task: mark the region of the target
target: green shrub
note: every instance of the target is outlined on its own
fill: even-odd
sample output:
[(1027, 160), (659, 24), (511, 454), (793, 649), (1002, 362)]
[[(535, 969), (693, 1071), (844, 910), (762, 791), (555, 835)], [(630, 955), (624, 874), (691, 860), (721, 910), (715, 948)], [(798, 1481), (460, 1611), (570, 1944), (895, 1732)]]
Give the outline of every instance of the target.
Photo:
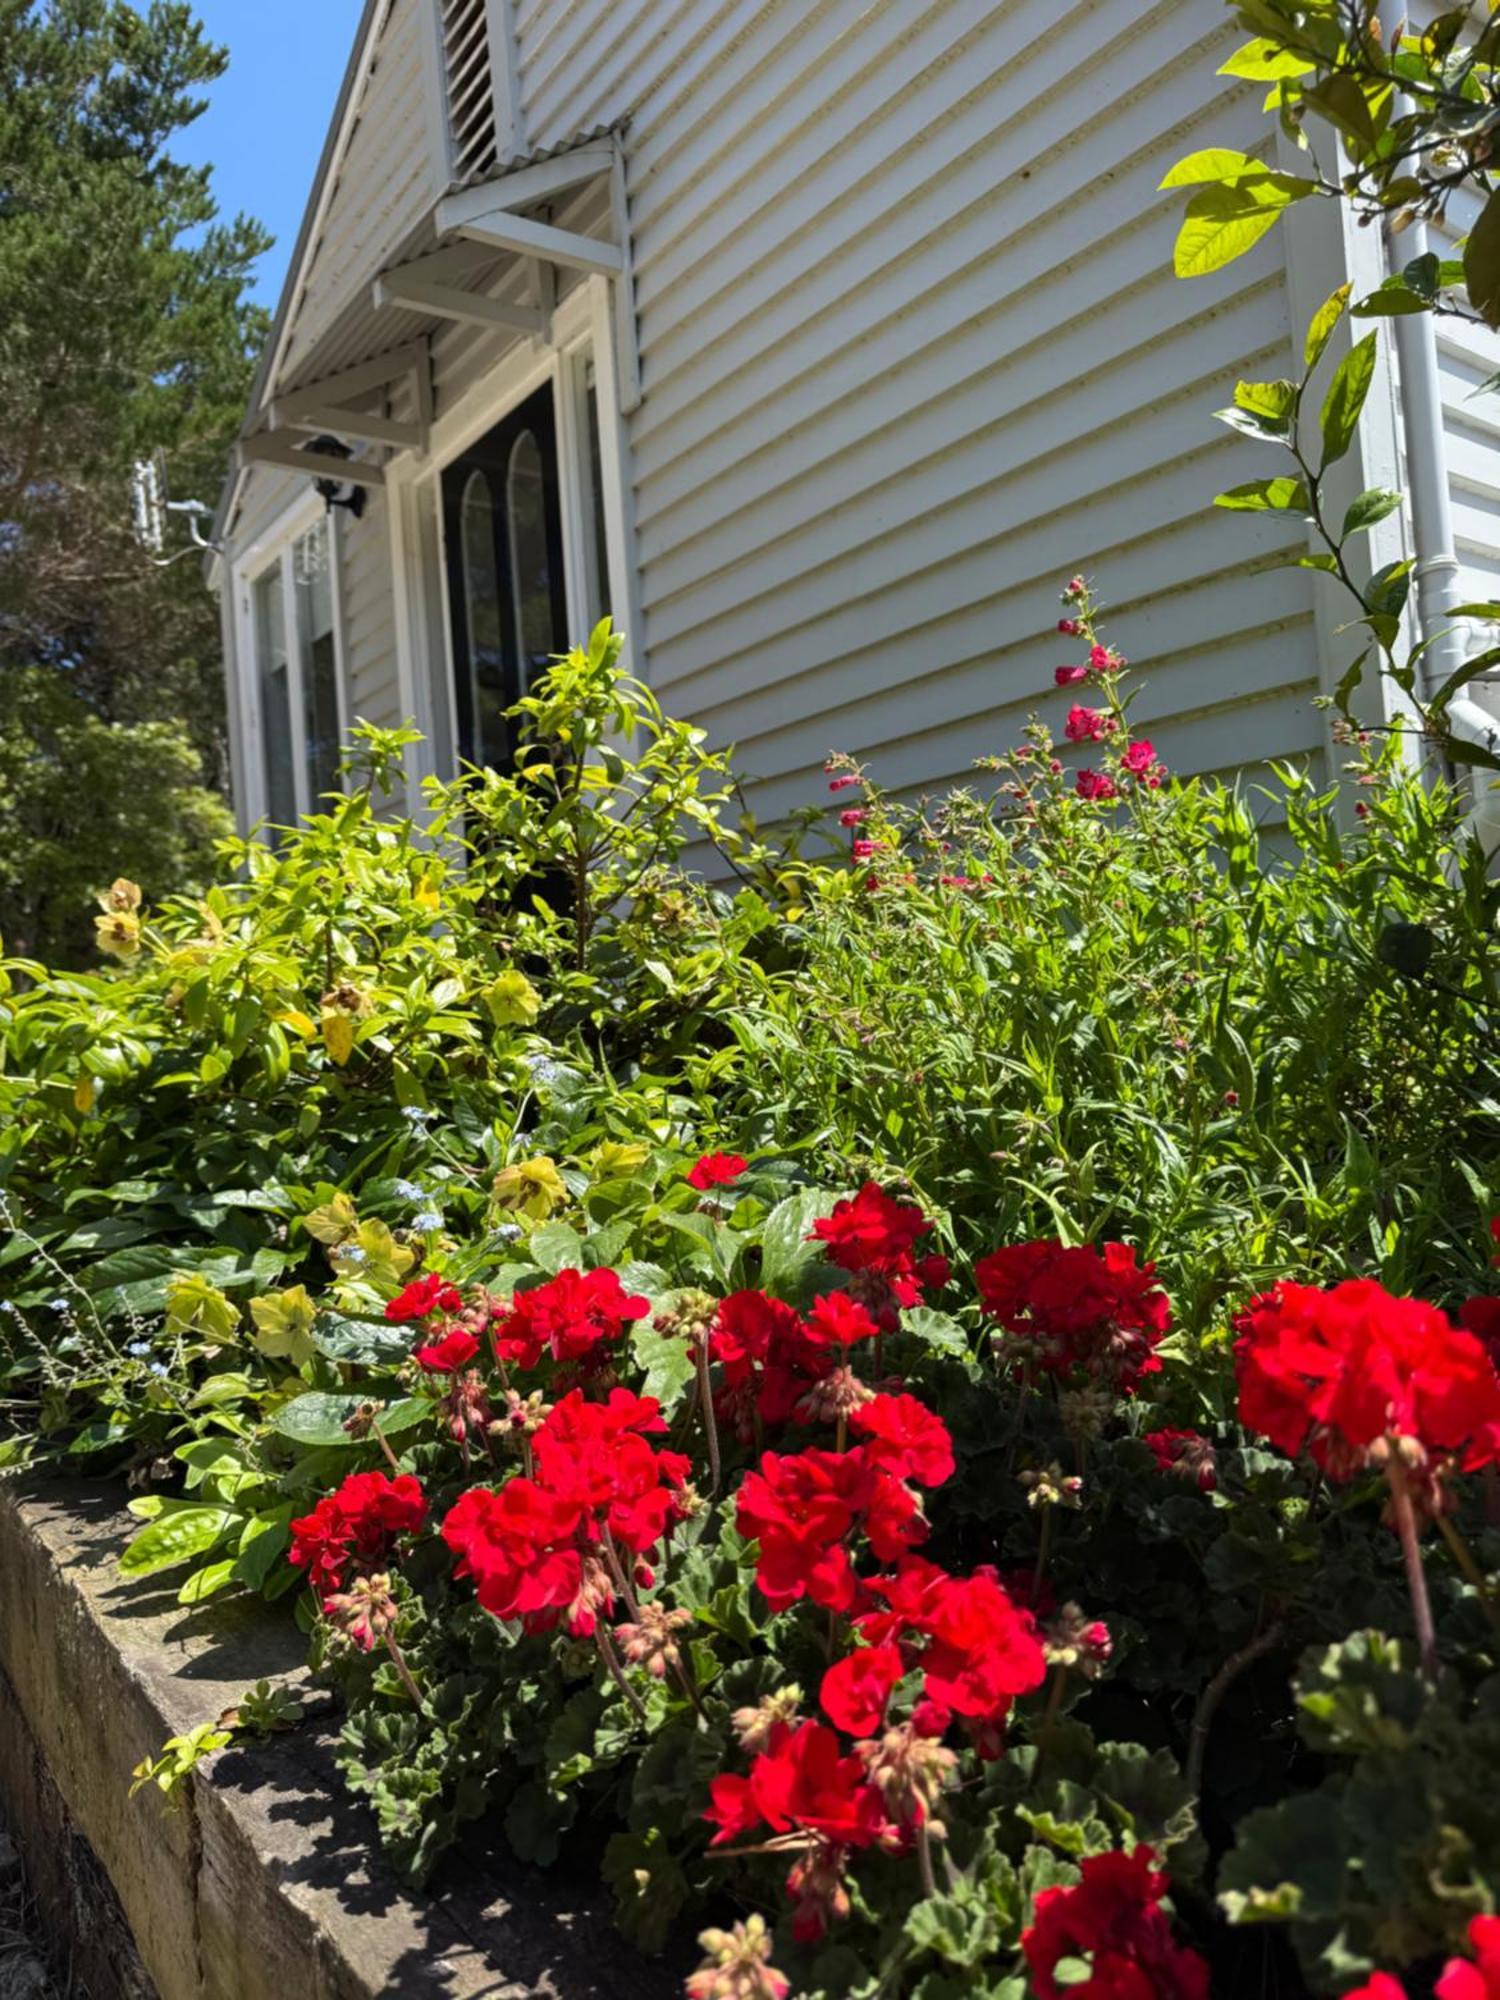
[[(1332, 1278), (1368, 1271), (1394, 1287), (1464, 1297), (1484, 1271), (1483, 1214), (1500, 1136), (1492, 932), (1498, 896), (1447, 785), (1421, 782), (1394, 748), (1350, 742), (1347, 774), (1321, 791), (1304, 771), (1281, 767), (1275, 801), (1218, 781), (1154, 784), (1133, 779), (1124, 675), (1092, 677), (1107, 728), (1101, 770), (1118, 796), (1083, 799), (1040, 722), (1015, 751), (986, 760), (986, 785), (910, 807), (886, 797), (875, 774), (835, 761), (836, 807), (859, 816), (854, 862), (806, 876), (805, 906), (781, 954), (735, 964), (728, 1018), (745, 1056), (734, 1102), (737, 1130), (758, 1142), (819, 1146), (851, 1168), (906, 1175), (923, 1200), (948, 1207), (954, 1242), (971, 1253), (996, 1241), (1055, 1234), (1074, 1242), (1118, 1236), (1156, 1246), (1189, 1331), (1210, 1338), (1245, 1285), (1280, 1276)], [(1284, 803), (1287, 833), (1267, 838), (1256, 815)], [(1078, 650), (1098, 642), (1085, 599), (1067, 597), (1085, 632)]]

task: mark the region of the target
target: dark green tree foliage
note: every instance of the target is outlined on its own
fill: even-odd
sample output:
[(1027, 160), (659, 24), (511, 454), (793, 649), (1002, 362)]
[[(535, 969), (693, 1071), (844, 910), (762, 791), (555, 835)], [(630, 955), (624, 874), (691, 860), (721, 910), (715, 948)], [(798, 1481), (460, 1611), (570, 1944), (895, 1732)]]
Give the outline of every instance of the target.
[[(0, 796), (0, 922), (9, 938), (39, 956), (70, 955), (80, 893), (133, 869), (155, 895), (194, 879), (225, 816), (212, 791), (226, 788), (218, 612), (195, 559), (158, 569), (131, 538), (129, 476), (135, 458), (165, 451), (174, 492), (212, 498), (239, 419), (266, 318), (245, 296), (249, 271), (270, 240), (252, 220), (218, 221), (208, 171), (174, 161), (171, 141), (203, 111), (202, 88), (222, 73), (226, 60), (184, 3), (138, 9), (104, 0), (0, 0)], [(163, 834), (155, 856), (132, 845), (132, 830), (157, 825)]]

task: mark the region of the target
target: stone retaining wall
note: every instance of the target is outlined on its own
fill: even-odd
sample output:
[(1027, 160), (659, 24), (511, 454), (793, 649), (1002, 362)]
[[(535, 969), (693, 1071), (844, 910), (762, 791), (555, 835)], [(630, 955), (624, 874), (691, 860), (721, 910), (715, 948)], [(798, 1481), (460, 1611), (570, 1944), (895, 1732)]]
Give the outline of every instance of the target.
[(672, 2000), (678, 1979), (632, 1955), (611, 1926), (599, 1886), (523, 1868), (503, 1849), (477, 1839), (444, 1875), (440, 1896), (408, 1894), (379, 1864), (372, 1819), (346, 1795), (331, 1762), (331, 1729), (313, 1722), (267, 1744), (228, 1749), (202, 1767), (180, 1812), (163, 1813), (154, 1795), (128, 1798), (131, 1768), (172, 1736), (214, 1719), (260, 1677), (301, 1679), (302, 1640), (287, 1620), (234, 1601), (186, 1611), (157, 1579), (126, 1582), (113, 1561), (133, 1525), (112, 1488), (0, 1483), (0, 1797), (35, 1863), (35, 1887), (52, 1924), (67, 1936), (91, 2000), (374, 2000), (374, 1995), (457, 2000)]

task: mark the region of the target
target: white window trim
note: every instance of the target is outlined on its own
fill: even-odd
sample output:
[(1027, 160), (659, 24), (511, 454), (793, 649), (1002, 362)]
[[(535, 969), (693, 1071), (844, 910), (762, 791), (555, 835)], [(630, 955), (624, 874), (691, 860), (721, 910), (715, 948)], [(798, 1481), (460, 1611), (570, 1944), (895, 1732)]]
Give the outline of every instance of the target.
[[(297, 496), (234, 562), (232, 569), (232, 595), (238, 691), (242, 825), (246, 830), (264, 820), (269, 810), (265, 766), (265, 738), (260, 699), (260, 663), (257, 656), (253, 586), (273, 568), (280, 568), (288, 662), (288, 698), (294, 751), (293, 782), (298, 818), (304, 817), (318, 807), (311, 797), (307, 768), (303, 667), (290, 555), (296, 543), (320, 522), (327, 510), (325, 501), (314, 492)], [(341, 741), (347, 743), (351, 725), (341, 571), (341, 542), (337, 513), (328, 513), (329, 560), (337, 706)]]
[[(456, 768), (456, 690), (442, 498), (443, 471), (529, 396), (550, 382), (556, 405), (566, 601), (572, 642), (587, 640), (589, 617), (585, 596), (590, 565), (581, 471), (578, 383), (585, 355), (593, 353), (600, 434), (601, 482), (610, 575), (606, 594), (616, 626), (624, 635), (627, 668), (643, 677), (640, 608), (626, 433), (620, 403), (615, 314), (609, 279), (595, 275), (577, 286), (552, 314), (550, 345), (521, 344), (433, 424), (428, 453), (402, 452), (385, 465), (396, 616), (398, 680), (402, 710), (423, 734), (407, 764), (408, 808), (414, 815), (420, 808), (422, 780), (442, 767)], [(440, 667), (444, 674), (444, 754), (435, 742), (439, 711), (430, 677)], [(423, 545), (435, 551), (435, 564), (421, 561)]]

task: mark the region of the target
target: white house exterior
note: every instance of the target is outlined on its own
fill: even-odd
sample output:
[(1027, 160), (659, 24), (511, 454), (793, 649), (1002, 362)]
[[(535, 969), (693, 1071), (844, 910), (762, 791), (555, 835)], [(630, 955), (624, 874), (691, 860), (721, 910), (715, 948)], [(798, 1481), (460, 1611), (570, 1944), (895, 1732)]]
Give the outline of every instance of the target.
[[(853, 750), (904, 792), (962, 779), (976, 755), (1011, 742), (1030, 708), (1052, 711), (1059, 581), (1081, 566), (1112, 603), (1111, 635), (1147, 675), (1137, 714), (1174, 770), (1216, 771), (1326, 756), (1326, 717), (1313, 703), (1348, 663), (1343, 610), (1324, 578), (1252, 560), (1307, 547), (1300, 522), (1215, 512), (1214, 492), (1274, 466), (1212, 419), (1237, 377), (1292, 373), (1292, 338), (1343, 276), (1376, 283), (1383, 249), (1332, 203), (1305, 202), (1250, 255), (1211, 280), (1175, 280), (1170, 257), (1182, 197), (1156, 193), (1172, 161), (1206, 143), (1269, 151), (1262, 90), (1215, 74), (1241, 37), (1220, 0), (369, 0), (219, 518), (238, 811), (244, 823), (308, 808), (329, 781), (335, 739), (356, 718), (423, 728), (410, 785), (466, 756), (504, 756), (492, 717), (519, 675), (610, 609), (662, 704), (732, 745), (765, 820), (816, 797), (827, 752)], [(1448, 467), (1465, 596), (1500, 595), (1498, 425), (1470, 391), (1500, 364), (1500, 342), (1466, 327), (1440, 334)], [(1351, 487), (1402, 484), (1396, 390), (1384, 364), (1348, 468)], [(365, 511), (326, 510), (311, 484), (316, 470), (360, 482)], [(1379, 561), (1402, 552), (1409, 525), (1397, 514), (1375, 531)], [(357, 455), (343, 466), (305, 449), (320, 436)]]

